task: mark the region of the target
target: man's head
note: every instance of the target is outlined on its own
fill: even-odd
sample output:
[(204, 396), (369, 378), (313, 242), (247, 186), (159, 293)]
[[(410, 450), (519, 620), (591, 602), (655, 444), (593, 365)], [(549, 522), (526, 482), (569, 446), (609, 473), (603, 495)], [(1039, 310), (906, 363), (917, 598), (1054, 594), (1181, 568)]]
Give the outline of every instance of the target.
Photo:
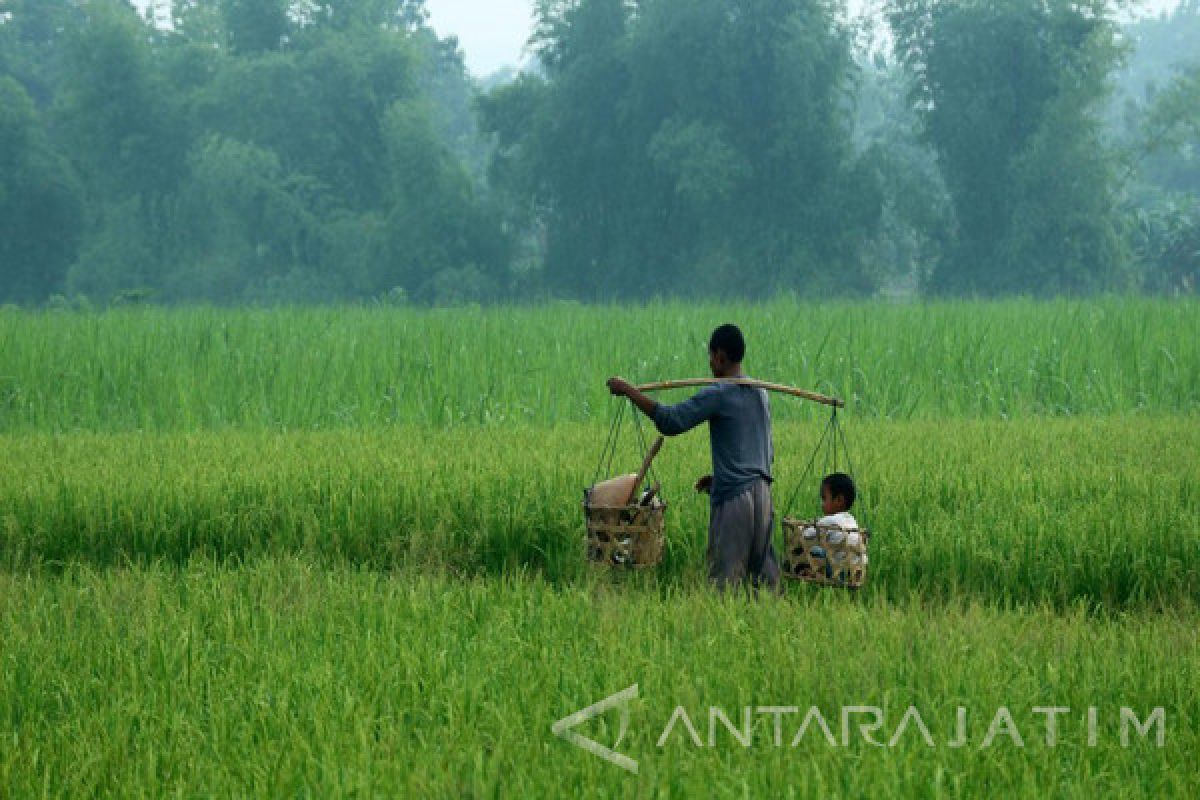
[(834, 473), (825, 477), (821, 483), (820, 492), (823, 514), (827, 515), (847, 511), (852, 507), (856, 497), (856, 491), (854, 483), (851, 477), (844, 473)]
[(745, 344), (743, 336), (739, 328), (732, 324), (724, 324), (715, 329), (711, 335), (708, 348), (710, 368), (714, 377), (720, 378), (735, 375), (740, 371), (740, 365), (745, 355)]

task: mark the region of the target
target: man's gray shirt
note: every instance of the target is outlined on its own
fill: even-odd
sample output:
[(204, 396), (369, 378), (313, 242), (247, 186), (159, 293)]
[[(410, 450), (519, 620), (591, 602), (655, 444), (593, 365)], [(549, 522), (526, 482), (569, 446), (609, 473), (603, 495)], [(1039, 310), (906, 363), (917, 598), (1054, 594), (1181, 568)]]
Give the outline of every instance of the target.
[(768, 398), (765, 390), (732, 383), (719, 383), (704, 388), (687, 400), (675, 405), (658, 404), (652, 418), (659, 432), (669, 436), (681, 434), (705, 421), (709, 422), (710, 444), (713, 467), (711, 503), (715, 505), (736, 496), (758, 479), (772, 480), (773, 446)]

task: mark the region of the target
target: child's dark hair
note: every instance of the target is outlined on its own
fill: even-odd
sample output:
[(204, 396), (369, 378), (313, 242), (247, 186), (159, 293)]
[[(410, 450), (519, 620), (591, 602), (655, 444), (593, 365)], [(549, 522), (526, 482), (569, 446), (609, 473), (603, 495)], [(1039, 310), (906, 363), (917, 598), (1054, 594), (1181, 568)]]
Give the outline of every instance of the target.
[(719, 350), (723, 351), (728, 359), (734, 363), (739, 363), (743, 360), (745, 352), (745, 343), (741, 330), (735, 325), (726, 323), (713, 330), (709, 343), (709, 350), (714, 353)]
[(847, 473), (832, 473), (824, 478), (821, 485), (828, 488), (831, 499), (840, 496), (845, 499), (847, 511), (853, 506), (856, 498), (856, 488), (853, 480)]

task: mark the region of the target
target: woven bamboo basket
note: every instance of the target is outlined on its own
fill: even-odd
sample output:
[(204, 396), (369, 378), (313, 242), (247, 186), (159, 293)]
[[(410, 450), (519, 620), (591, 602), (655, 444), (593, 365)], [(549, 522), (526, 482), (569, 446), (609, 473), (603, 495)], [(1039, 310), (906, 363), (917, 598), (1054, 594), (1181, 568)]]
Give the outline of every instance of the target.
[(592, 507), (585, 501), (583, 506), (586, 520), (587, 538), (587, 559), (594, 564), (639, 569), (657, 565), (661, 561), (665, 544), (664, 529), (664, 513), (667, 505), (656, 497), (646, 506), (633, 505), (618, 507)]
[(782, 523), (785, 537), (784, 572), (786, 577), (819, 585), (858, 589), (863, 585), (867, 576), (867, 545), (870, 533), (867, 529), (847, 531), (836, 525), (820, 525), (814, 520), (802, 520), (785, 517)]

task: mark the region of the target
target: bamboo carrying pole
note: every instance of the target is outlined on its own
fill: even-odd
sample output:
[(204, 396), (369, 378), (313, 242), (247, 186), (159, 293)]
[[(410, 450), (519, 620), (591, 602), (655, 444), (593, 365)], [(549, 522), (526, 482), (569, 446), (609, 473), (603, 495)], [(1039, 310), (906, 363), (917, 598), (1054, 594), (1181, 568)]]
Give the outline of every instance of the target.
[(790, 395), (837, 408), (844, 408), (846, 404), (843, 400), (813, 392), (784, 385), (771, 383), (748, 378), (701, 378), (658, 382), (635, 386), (639, 391), (646, 392), (700, 386), (721, 383), (734, 383)]
[(650, 467), (651, 463), (658, 453), (664, 442), (664, 436), (659, 436), (653, 443), (646, 455), (640, 469), (632, 486), (628, 497), (624, 505), (628, 506), (632, 504), (635, 497)]

